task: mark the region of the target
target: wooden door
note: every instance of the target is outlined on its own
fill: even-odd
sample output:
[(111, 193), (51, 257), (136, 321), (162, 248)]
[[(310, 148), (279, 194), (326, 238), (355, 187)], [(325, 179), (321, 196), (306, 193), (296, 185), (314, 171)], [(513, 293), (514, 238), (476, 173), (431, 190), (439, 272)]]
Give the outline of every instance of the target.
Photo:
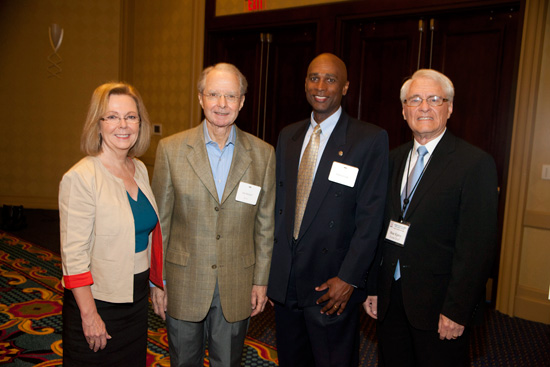
[[(420, 14), (416, 16), (354, 20), (343, 24), (341, 54), (348, 67), (348, 72), (351, 83), (346, 108), (350, 114), (379, 125), (388, 131), (391, 149), (411, 140), (411, 133), (402, 115), (399, 94), (401, 84), (419, 68), (432, 68), (444, 73), (453, 81), (455, 88), (454, 110), (447, 126), (456, 135), (490, 153), (496, 161), (500, 187), (499, 210), (499, 222), (502, 227), (504, 209), (509, 148), (511, 140), (517, 57), (519, 14), (518, 7), (506, 7), (448, 13)], [(493, 273), (495, 292), (499, 260), (495, 260), (495, 269)]]
[(342, 57), (348, 68), (349, 90), (344, 102), (345, 108), (349, 114), (362, 120), (376, 124), (384, 128), (388, 132), (391, 149), (411, 139), (411, 133), (402, 116), (399, 97), (399, 91), (405, 79), (416, 70), (423, 57), (423, 34), (422, 30), (423, 22), (418, 18), (378, 20), (373, 19), (355, 22), (346, 27), (342, 41)]
[(239, 115), (237, 125), (244, 130), (259, 137), (275, 146), (280, 131), (284, 126), (309, 116), (310, 109), (304, 94), (304, 83), (308, 65), (315, 55), (316, 47), (316, 26), (312, 24), (267, 28), (258, 28), (250, 30), (217, 31), (208, 33), (208, 45), (205, 54), (205, 65), (211, 65), (220, 62), (228, 62), (237, 66), (247, 79), (249, 85), (244, 106)]
[(453, 133), (476, 146), (491, 154), (495, 160), (497, 168), (499, 187), (499, 250), (494, 263), (492, 275), (493, 281), (491, 301), (494, 303), (496, 297), (500, 252), (500, 243), (506, 195), (506, 184), (513, 123), (513, 112), (515, 97), (515, 70), (518, 27), (520, 22), (518, 9), (508, 7), (499, 9), (482, 11), (471, 14), (465, 14), (459, 17), (447, 16), (434, 19), (434, 42), (432, 60), (432, 67), (443, 72), (452, 80), (455, 88), (455, 97), (453, 105), (453, 113), (447, 125)]
[(243, 73), (247, 80), (248, 84), (248, 90), (246, 94), (244, 105), (240, 112), (236, 122), (238, 127), (254, 135), (258, 135), (257, 117), (259, 113), (258, 109), (259, 105), (259, 81), (261, 77), (263, 50), (265, 46), (265, 37), (262, 33), (254, 31), (237, 31), (232, 33), (224, 32), (213, 32), (208, 35), (208, 46), (205, 52), (205, 66), (209, 66), (221, 62), (225, 62), (233, 64)]
[(456, 17), (452, 16), (441, 17), (434, 20), (434, 43), (432, 61), (433, 68), (441, 71), (453, 81), (455, 89), (454, 110), (447, 126), (457, 135), (492, 155), (496, 161), (502, 195), (505, 184), (506, 168), (508, 164), (508, 148), (511, 142), (511, 129), (513, 121), (514, 85), (514, 70), (517, 28), (519, 22), (517, 9), (505, 8), (506, 9), (488, 10)]
[(273, 32), (267, 76), (267, 82), (264, 95), (263, 93), (265, 116), (261, 122), (263, 126), (261, 138), (275, 146), (280, 132), (282, 128), (294, 122), (307, 118), (311, 112), (311, 107), (305, 98), (305, 80), (309, 64), (316, 55), (316, 38), (315, 25), (281, 29)]

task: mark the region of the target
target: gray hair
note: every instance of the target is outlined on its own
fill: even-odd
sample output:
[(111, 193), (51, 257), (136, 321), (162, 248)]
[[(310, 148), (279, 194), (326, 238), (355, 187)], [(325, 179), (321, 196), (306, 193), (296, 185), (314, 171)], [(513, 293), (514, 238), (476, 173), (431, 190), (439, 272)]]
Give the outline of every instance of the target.
[(444, 98), (448, 98), (449, 102), (453, 102), (454, 96), (454, 88), (453, 84), (449, 78), (443, 74), (435, 70), (431, 69), (419, 69), (413, 74), (411, 78), (406, 81), (402, 86), (400, 92), (400, 97), (402, 104), (404, 100), (405, 100), (410, 88), (412, 81), (423, 78), (430, 79), (438, 83), (442, 88), (445, 94)]
[(232, 73), (237, 76), (240, 86), (240, 92), (242, 96), (247, 92), (247, 88), (248, 84), (245, 76), (241, 73), (237, 67), (231, 64), (227, 63), (218, 63), (218, 64), (208, 67), (203, 70), (197, 86), (198, 90), (201, 94), (205, 91), (206, 78), (209, 73), (214, 70), (223, 71), (227, 72)]

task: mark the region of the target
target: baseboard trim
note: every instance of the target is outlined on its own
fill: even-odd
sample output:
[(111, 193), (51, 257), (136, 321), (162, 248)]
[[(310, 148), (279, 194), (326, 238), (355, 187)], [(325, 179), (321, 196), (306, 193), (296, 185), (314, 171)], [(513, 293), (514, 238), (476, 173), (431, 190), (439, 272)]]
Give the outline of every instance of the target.
[(524, 216), (524, 225), (529, 227), (543, 229), (550, 230), (550, 213), (537, 211), (527, 210)]
[(22, 205), (26, 208), (33, 209), (47, 209), (58, 210), (58, 204), (57, 197), (53, 198), (38, 197), (16, 196), (0, 196), (0, 205)]
[(547, 324), (550, 324), (550, 301), (548, 298), (548, 293), (542, 290), (526, 286), (518, 285), (516, 296), (514, 312), (514, 316), (533, 321), (540, 322)]

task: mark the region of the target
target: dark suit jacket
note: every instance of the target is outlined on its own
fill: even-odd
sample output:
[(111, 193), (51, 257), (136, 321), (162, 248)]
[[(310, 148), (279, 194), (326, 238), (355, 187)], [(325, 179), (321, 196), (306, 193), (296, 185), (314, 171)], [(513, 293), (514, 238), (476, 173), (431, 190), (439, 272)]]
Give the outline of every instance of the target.
[(369, 294), (378, 294), (378, 319), (383, 322), (389, 303), (391, 286), (397, 261), (400, 260), (403, 301), (409, 322), (416, 328), (426, 330), (438, 329), (439, 313), (462, 325), (468, 325), (483, 294), (494, 257), (497, 234), (497, 175), (494, 161), (490, 155), (460, 139), (447, 130), (437, 146), (409, 205), (404, 220), (411, 224), (403, 248), (384, 240), (390, 220), (398, 220), (401, 213), (400, 189), (408, 154), (413, 145), (413, 141), (401, 146), (390, 152), (390, 177), (384, 223), (377, 259), (372, 271), (373, 277), (369, 279)]
[[(377, 126), (354, 119), (343, 112), (326, 145), (315, 176), (296, 245), (293, 264), (293, 232), (295, 212), (297, 178), (301, 148), (310, 123), (310, 119), (290, 125), (281, 131), (278, 142), (276, 174), (277, 184), (275, 215), (275, 242), (268, 286), (268, 296), (277, 302), (285, 303), (291, 267), (295, 273), (299, 306), (312, 306), (323, 293), (314, 291), (315, 287), (336, 276), (353, 285), (364, 288), (368, 268), (374, 258), (381, 225), (387, 181), (388, 140), (386, 132)], [(360, 168), (353, 188), (329, 181), (328, 177), (334, 161)], [(350, 302), (363, 300), (367, 294), (363, 288), (353, 292)]]

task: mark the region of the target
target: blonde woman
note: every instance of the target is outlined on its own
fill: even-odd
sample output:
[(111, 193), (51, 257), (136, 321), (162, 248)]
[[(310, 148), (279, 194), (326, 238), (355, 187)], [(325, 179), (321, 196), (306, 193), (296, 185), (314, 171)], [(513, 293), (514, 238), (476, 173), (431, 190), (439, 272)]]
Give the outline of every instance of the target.
[(59, 202), (64, 295), (63, 326), (64, 366), (94, 366), (105, 365), (128, 366), (146, 366), (147, 323), (149, 280), (162, 287), (162, 238), (158, 221), (158, 211), (149, 183), (148, 173), (143, 163), (135, 158), (145, 152), (149, 146), (151, 129), (148, 115), (140, 95), (134, 87), (124, 83), (109, 83), (99, 86), (93, 93), (81, 140), (81, 149), (88, 155), (74, 165), (62, 178), (59, 191)]

